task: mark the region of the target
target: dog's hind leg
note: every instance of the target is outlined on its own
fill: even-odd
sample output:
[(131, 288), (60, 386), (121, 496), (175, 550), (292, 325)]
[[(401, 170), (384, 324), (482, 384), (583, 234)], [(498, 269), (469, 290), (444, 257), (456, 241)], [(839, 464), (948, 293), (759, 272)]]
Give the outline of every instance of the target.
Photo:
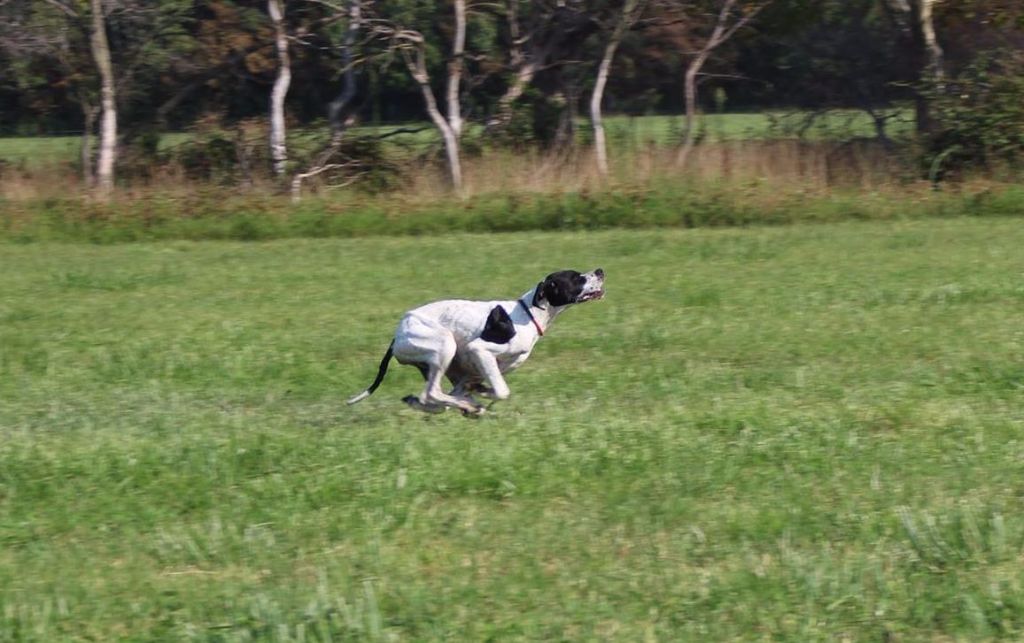
[[(448, 407), (443, 404), (428, 404), (421, 402), (419, 397), (414, 395), (407, 395), (401, 399), (413, 409), (428, 413), (434, 414), (443, 413)], [(430, 371), (429, 366), (425, 363), (412, 363), (421, 373), (426, 382), (429, 378)]]
[(447, 394), (442, 390), (441, 382), (456, 354), (457, 344), (455, 338), (447, 328), (433, 320), (410, 315), (401, 321), (394, 344), (394, 355), (401, 363), (414, 365), (424, 374), (426, 381), (423, 391), (418, 398), (418, 404), (407, 403), (419, 410), (436, 412), (433, 407), (441, 405), (454, 407), (469, 413), (478, 414), (483, 407), (464, 397)]
[(425, 404), (441, 404), (454, 407), (470, 414), (478, 414), (483, 412), (484, 408), (472, 400), (462, 396), (445, 393), (442, 388), (442, 380), (456, 354), (457, 346), (455, 339), (450, 333), (446, 333), (442, 340), (440, 348), (434, 356), (435, 359), (429, 362), (429, 371), (424, 391), (419, 400)]

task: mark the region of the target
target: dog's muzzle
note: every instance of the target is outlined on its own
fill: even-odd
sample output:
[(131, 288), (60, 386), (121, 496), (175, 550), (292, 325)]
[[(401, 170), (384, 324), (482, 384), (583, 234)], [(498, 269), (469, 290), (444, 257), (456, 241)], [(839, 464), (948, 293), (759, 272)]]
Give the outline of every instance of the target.
[(576, 303), (580, 303), (601, 299), (605, 296), (604, 281), (605, 272), (599, 268), (591, 272), (584, 275), (587, 280), (580, 294), (576, 299)]

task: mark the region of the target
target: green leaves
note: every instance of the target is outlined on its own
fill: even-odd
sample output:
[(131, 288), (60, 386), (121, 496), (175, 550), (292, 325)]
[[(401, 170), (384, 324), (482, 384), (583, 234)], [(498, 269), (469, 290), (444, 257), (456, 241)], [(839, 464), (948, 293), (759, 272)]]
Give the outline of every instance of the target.
[(923, 90), (929, 101), (932, 128), (927, 137), (928, 150), (935, 176), (950, 170), (993, 169), (1004, 163), (1017, 168), (1024, 159), (1024, 56), (1012, 50), (996, 50), (979, 54), (974, 61), (960, 72), (940, 83), (932, 83)]

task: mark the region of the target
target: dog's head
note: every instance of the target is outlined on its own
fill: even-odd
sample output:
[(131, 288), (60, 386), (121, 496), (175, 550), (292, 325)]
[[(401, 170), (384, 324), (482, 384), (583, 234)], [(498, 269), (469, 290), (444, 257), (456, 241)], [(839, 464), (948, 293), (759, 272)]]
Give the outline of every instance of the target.
[(547, 305), (553, 307), (561, 307), (602, 298), (604, 294), (604, 271), (599, 268), (589, 273), (581, 273), (571, 270), (564, 270), (550, 274), (538, 285), (534, 292), (533, 305), (540, 307)]

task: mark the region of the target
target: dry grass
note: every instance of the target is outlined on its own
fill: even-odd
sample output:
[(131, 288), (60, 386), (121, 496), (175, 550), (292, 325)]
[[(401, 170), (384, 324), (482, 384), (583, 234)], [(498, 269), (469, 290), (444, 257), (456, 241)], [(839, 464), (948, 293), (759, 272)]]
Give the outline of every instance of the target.
[[(641, 186), (662, 181), (713, 182), (718, 185), (734, 182), (747, 185), (754, 182), (771, 184), (774, 190), (882, 189), (888, 186), (902, 186), (912, 180), (912, 170), (904, 160), (874, 141), (856, 141), (841, 143), (780, 139), (768, 140), (728, 141), (697, 146), (685, 167), (677, 165), (673, 148), (650, 146), (613, 159), (612, 177), (603, 177), (596, 171), (591, 148), (579, 148), (565, 153), (533, 152), (514, 153), (497, 151), (466, 159), (464, 170), (467, 196), (496, 193), (556, 193), (590, 191), (599, 192), (615, 185)], [(443, 198), (448, 192), (444, 167), (422, 166), (407, 170), (408, 194), (429, 198)]]
[[(602, 177), (596, 170), (589, 146), (561, 152), (490, 150), (463, 159), (467, 196), (497, 193), (556, 193), (604, 190), (611, 184), (640, 185), (662, 180), (733, 181), (744, 183), (761, 180), (778, 186), (805, 189), (825, 189), (833, 187), (873, 189), (905, 181), (910, 172), (905, 162), (874, 141), (833, 142), (780, 139), (724, 141), (697, 146), (685, 168), (676, 164), (674, 148), (654, 145), (632, 150), (613, 158), (612, 178)], [(0, 176), (0, 198), (15, 201), (80, 196), (86, 189), (73, 166), (62, 163), (44, 167), (8, 167)], [(242, 185), (190, 181), (178, 165), (170, 163), (152, 169), (148, 176), (123, 180), (122, 191), (128, 198), (147, 192), (188, 193), (209, 187), (238, 192), (275, 192), (275, 183), (267, 176), (256, 176), (253, 182)], [(401, 167), (401, 195), (419, 200), (447, 198), (449, 191), (445, 168), (441, 163), (418, 160)], [(323, 182), (309, 181), (306, 190), (311, 193), (326, 192), (330, 186)]]

